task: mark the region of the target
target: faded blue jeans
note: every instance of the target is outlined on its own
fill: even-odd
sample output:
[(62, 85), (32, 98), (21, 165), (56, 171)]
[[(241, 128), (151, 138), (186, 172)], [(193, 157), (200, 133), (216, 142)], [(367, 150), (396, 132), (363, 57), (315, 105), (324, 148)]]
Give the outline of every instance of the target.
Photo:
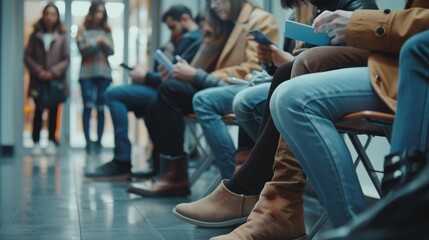
[(398, 102), (393, 129), (391, 143), (391, 153), (394, 153), (412, 148), (417, 148), (424, 151), (429, 149), (429, 66), (429, 30), (416, 35), (408, 40), (402, 47), (400, 55), (400, 71), (398, 92), (397, 99)]
[(304, 75), (283, 83), (275, 90), (270, 103), (270, 107), (275, 125), (287, 142), (298, 159), (322, 203), (326, 209), (334, 227), (338, 227), (346, 223), (367, 208), (367, 206), (353, 163), (350, 153), (342, 137), (333, 124), (343, 116), (352, 113), (365, 110), (372, 110), (382, 112), (391, 112), (374, 91), (369, 78), (369, 72), (367, 66), (358, 68), (349, 68), (319, 73)]
[(140, 84), (129, 84), (131, 85), (113, 86), (107, 89), (105, 96), (106, 102), (109, 108), (114, 128), (115, 138), (114, 159), (121, 161), (131, 161), (131, 144), (128, 135), (128, 112), (131, 111), (135, 113), (138, 118), (146, 114), (147, 114), (149, 106), (155, 98), (157, 91), (153, 88)]
[(232, 104), (234, 96), (245, 86), (233, 85), (229, 86), (210, 88), (200, 91), (193, 96), (193, 108), (198, 120), (201, 125), (206, 139), (210, 147), (215, 158), (216, 164), (218, 165), (222, 178), (226, 179), (230, 179), (233, 174), (235, 166), (235, 153), (236, 149), (234, 143), (222, 118), (224, 115), (232, 113)]
[(271, 81), (266, 83), (262, 83), (254, 86), (246, 87), (237, 93), (233, 101), (233, 111), (239, 124), (256, 143), (258, 133), (264, 114), (265, 110), (266, 102), (271, 84)]

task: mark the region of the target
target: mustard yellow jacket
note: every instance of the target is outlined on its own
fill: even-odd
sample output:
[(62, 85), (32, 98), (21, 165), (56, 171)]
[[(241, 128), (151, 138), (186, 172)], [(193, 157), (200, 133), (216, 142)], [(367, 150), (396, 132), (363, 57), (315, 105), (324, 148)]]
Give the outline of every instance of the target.
[(392, 111), (396, 111), (396, 101), (397, 97), (399, 54), (401, 48), (405, 41), (412, 36), (429, 28), (429, 0), (408, 0), (405, 9), (406, 10), (394, 12), (389, 10), (359, 10), (354, 13), (349, 23), (348, 30), (346, 37), (347, 44), (354, 47), (371, 50), (371, 53), (368, 60), (368, 64), (370, 75), (372, 85), (379, 96)]

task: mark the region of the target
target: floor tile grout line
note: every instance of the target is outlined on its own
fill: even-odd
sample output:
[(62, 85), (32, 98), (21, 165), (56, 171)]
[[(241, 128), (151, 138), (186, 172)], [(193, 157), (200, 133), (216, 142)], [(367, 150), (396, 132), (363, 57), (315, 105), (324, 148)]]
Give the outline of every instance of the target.
[(135, 201), (133, 201), (130, 199), (131, 202), (133, 207), (137, 210), (146, 221), (153, 229), (159, 237), (161, 237), (162, 240), (166, 240), (165, 239), (156, 228), (149, 220), (149, 219), (146, 218), (142, 211), (140, 211), (140, 209), (135, 205)]
[[(69, 166), (73, 174), (72, 173), (73, 179), (73, 185), (75, 194), (76, 208), (78, 219), (78, 223), (77, 225), (79, 229), (79, 232), (80, 240), (83, 240), (82, 232), (81, 219), (80, 207), (79, 196), (78, 198), (79, 193), (77, 187), (78, 186), (77, 182), (76, 165), (76, 163), (74, 162), (75, 164), (71, 164), (74, 163), (71, 161), (69, 161)], [(69, 155), (67, 152), (67, 156), (69, 157)], [(70, 158), (67, 159), (70, 160)]]

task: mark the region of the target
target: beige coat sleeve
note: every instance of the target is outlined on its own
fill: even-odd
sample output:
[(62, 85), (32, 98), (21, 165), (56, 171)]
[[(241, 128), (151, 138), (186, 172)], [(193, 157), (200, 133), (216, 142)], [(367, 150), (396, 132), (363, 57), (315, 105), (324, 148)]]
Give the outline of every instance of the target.
[(402, 46), (407, 39), (416, 34), (425, 30), (429, 29), (429, 9), (421, 8), (411, 8), (406, 10), (394, 12), (390, 12), (390, 10), (359, 10), (354, 13), (349, 23), (348, 30), (346, 36), (346, 41), (349, 46), (381, 52), (398, 54)]
[[(274, 17), (270, 14), (265, 14), (258, 16), (252, 16), (248, 26), (242, 29), (239, 37), (237, 37), (237, 42), (233, 44), (235, 46), (226, 58), (220, 60), (217, 65), (218, 69), (210, 74), (223, 80), (230, 76), (234, 76), (240, 78), (244, 78), (246, 74), (250, 73), (254, 70), (261, 70), (257, 53), (257, 45), (255, 42), (247, 40), (248, 32), (254, 28), (258, 28), (269, 38), (275, 43), (278, 44), (278, 26)], [(244, 53), (236, 52), (243, 46), (245, 46)], [(241, 55), (240, 59), (236, 58)]]

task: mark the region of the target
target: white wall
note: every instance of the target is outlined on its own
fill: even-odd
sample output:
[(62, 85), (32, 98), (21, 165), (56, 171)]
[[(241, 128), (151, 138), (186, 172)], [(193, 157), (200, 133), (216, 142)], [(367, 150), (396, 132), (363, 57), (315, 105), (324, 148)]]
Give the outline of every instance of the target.
[(2, 36), (1, 47), (1, 55), (2, 71), (0, 74), (1, 93), (0, 94), (1, 102), (0, 110), (2, 119), (0, 133), (0, 146), (15, 146), (18, 140), (16, 134), (18, 129), (22, 131), (22, 91), (23, 81), (22, 77), (23, 65), (23, 51), (22, 28), (23, 16), (19, 15), (20, 9), (22, 6), (22, 1), (2, 1), (2, 7), (0, 17), (2, 18), (1, 25)]

